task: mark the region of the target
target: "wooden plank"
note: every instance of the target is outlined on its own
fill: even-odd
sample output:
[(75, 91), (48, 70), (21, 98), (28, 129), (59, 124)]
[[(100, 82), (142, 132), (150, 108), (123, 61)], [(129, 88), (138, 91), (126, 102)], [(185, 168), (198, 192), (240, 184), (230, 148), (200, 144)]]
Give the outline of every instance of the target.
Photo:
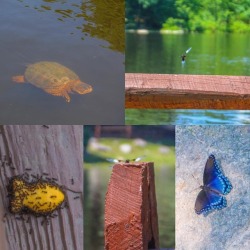
[[(43, 218), (30, 216), (30, 223), (14, 219), (18, 216), (13, 215), (8, 212), (8, 201), (6, 187), (9, 178), (15, 175), (23, 174), (25, 172), (42, 175), (45, 171), (51, 177), (58, 179), (58, 184), (63, 185), (73, 190), (83, 192), (83, 126), (77, 126), (1, 126), (0, 127), (0, 217), (7, 213), (5, 221), (1, 220), (0, 225), (1, 239), (1, 244), (5, 245), (5, 249), (11, 249), (15, 250), (24, 249), (75, 249), (79, 250), (83, 248), (83, 193), (77, 194), (65, 190), (69, 207), (58, 210), (58, 217), (52, 218), (49, 225), (45, 223), (41, 225)], [(80, 199), (73, 198), (80, 195)], [(74, 185), (71, 183), (73, 177)], [(32, 171), (24, 170), (28, 168)]]
[(126, 108), (153, 108), (161, 109), (165, 108), (172, 109), (250, 109), (250, 76), (229, 76), (207, 75), (182, 75), (160, 74), (146, 74), (126, 73), (125, 76), (126, 98)]
[(153, 163), (119, 163), (114, 166), (108, 187), (105, 203), (105, 250), (113, 250), (117, 249), (121, 250), (132, 249), (138, 250), (143, 249), (159, 249), (158, 222), (154, 177), (154, 170)]

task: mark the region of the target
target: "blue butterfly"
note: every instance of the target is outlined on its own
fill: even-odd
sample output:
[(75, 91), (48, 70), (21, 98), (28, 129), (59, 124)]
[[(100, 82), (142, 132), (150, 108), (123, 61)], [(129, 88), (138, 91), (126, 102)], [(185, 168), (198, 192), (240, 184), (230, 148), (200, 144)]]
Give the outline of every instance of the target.
[(222, 209), (227, 206), (227, 202), (225, 197), (222, 195), (227, 195), (231, 191), (233, 187), (229, 180), (224, 174), (222, 170), (218, 165), (215, 159), (215, 156), (211, 154), (208, 159), (206, 163), (203, 178), (203, 186), (200, 186), (201, 190), (198, 195), (196, 199), (195, 206), (195, 212), (198, 214), (202, 214), (207, 215), (214, 210), (218, 210)]

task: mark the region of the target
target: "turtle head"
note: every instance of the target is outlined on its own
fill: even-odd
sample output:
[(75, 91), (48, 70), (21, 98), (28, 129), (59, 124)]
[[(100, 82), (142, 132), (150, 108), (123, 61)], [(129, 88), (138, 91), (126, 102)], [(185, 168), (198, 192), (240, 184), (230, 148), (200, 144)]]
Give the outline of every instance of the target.
[(86, 94), (92, 92), (93, 88), (92, 90), (92, 86), (83, 82), (82, 83), (79, 79), (79, 81), (74, 81), (72, 84), (72, 91), (76, 92), (80, 94)]

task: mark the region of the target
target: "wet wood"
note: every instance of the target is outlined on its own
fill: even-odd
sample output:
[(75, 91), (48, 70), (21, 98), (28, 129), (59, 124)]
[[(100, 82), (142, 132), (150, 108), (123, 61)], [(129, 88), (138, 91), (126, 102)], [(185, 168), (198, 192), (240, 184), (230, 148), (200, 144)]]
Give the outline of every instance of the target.
[[(1, 220), (0, 224), (1, 242), (1, 249), (14, 249), (12, 250), (31, 249), (73, 249), (82, 250), (83, 246), (83, 193), (77, 194), (65, 190), (68, 204), (68, 208), (64, 208), (54, 213), (59, 215), (51, 219), (48, 226), (42, 217), (37, 218), (32, 216), (25, 221), (16, 219), (17, 216), (10, 214), (8, 210), (8, 202), (6, 186), (10, 177), (26, 172), (30, 174), (40, 176), (44, 173), (46, 177), (56, 178), (59, 185), (63, 185), (73, 190), (83, 192), (83, 126), (53, 126), (49, 125), (29, 126), (0, 126), (0, 127), (0, 214), (2, 218), (5, 213), (7, 213), (5, 221)], [(79, 199), (74, 199), (75, 196), (80, 196)], [(74, 180), (74, 185), (72, 185), (72, 177)]]
[(143, 108), (162, 109), (166, 108), (171, 109), (250, 109), (250, 76), (235, 76), (201, 75), (182, 75), (160, 74), (139, 74), (127, 73), (125, 76), (126, 98), (126, 108)]
[(130, 249), (138, 250), (143, 249), (159, 249), (158, 223), (157, 208), (155, 191), (154, 174), (154, 170), (153, 163), (124, 163), (122, 164), (116, 164), (113, 169), (109, 184), (105, 202), (105, 250), (113, 250), (117, 249), (121, 250)]

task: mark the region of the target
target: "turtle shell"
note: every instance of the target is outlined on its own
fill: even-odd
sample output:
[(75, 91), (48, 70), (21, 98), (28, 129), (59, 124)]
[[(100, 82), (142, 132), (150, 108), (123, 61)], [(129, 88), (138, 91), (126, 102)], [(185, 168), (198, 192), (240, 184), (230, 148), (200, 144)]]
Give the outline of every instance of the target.
[(92, 87), (86, 83), (82, 82), (76, 73), (64, 66), (60, 64), (55, 62), (45, 61), (41, 61), (28, 66), (24, 74), (24, 80), (34, 85), (53, 95), (65, 97), (69, 103), (70, 99), (68, 93), (75, 92), (80, 94), (84, 94), (88, 93), (92, 91)]

